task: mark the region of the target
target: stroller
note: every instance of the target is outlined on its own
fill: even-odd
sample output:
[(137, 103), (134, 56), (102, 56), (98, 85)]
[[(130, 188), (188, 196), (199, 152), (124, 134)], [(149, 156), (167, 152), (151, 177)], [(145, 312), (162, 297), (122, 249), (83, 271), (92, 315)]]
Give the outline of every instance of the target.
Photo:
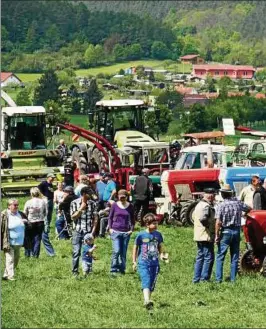
[(72, 232), (71, 223), (68, 222), (66, 217), (64, 211), (61, 211), (61, 213), (58, 218), (56, 222), (56, 226), (57, 232), (56, 238), (57, 240), (64, 239), (71, 239), (72, 237)]

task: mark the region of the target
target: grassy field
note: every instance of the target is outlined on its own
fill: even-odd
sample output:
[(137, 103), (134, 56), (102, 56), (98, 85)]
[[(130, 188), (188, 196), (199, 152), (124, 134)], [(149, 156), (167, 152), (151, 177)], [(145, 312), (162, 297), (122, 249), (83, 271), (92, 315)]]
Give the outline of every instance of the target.
[[(142, 60), (138, 61), (133, 61), (122, 63), (120, 63), (108, 66), (101, 66), (94, 68), (75, 70), (77, 76), (83, 76), (94, 75), (94, 76), (100, 73), (110, 74), (114, 74), (118, 73), (120, 69), (124, 69), (135, 66), (141, 65), (151, 67), (155, 69), (164, 69), (163, 64), (165, 62), (158, 60)], [(42, 74), (34, 73), (17, 73), (16, 75), (25, 83), (34, 81), (40, 78)], [(191, 65), (185, 64), (186, 65), (180, 64), (178, 64), (178, 69), (179, 67), (180, 72), (189, 73), (191, 72)]]
[[(161, 270), (153, 298), (155, 305), (153, 314), (149, 314), (143, 307), (142, 295), (138, 275), (132, 271), (131, 253), (134, 238), (139, 230), (137, 226), (129, 245), (127, 271), (126, 275), (113, 279), (109, 277), (109, 271), (111, 252), (111, 241), (107, 239), (95, 239), (98, 247), (92, 275), (86, 279), (74, 280), (71, 275), (71, 241), (57, 241), (52, 236), (52, 242), (56, 251), (56, 257), (50, 259), (42, 249), (39, 259), (25, 259), (21, 250), (21, 258), (17, 274), (17, 281), (11, 282), (2, 281), (2, 328), (9, 328), (264, 328), (266, 323), (265, 302), (265, 296), (266, 290), (265, 279), (259, 275), (238, 277), (235, 284), (225, 282), (219, 285), (213, 282), (196, 285), (191, 284), (193, 272), (193, 265), (196, 249), (193, 240), (193, 228), (178, 228), (159, 226), (160, 231), (164, 234), (165, 243), (170, 259), (169, 264), (161, 264)], [(20, 198), (20, 208), (22, 209), (26, 198)], [(225, 277), (229, 273), (228, 262), (225, 268)]]

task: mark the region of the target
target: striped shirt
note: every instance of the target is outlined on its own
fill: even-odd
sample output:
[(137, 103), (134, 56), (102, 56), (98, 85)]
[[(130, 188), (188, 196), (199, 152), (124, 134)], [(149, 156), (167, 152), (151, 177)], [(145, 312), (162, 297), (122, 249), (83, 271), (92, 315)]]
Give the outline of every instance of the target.
[[(97, 204), (95, 201), (89, 200), (87, 202), (87, 207), (84, 211), (83, 209), (81, 216), (74, 222), (73, 223), (73, 227), (77, 232), (90, 233), (91, 233), (93, 226), (94, 222), (94, 218), (98, 215), (97, 210)], [(72, 216), (81, 206), (82, 202), (82, 198), (79, 198), (71, 202), (70, 207), (70, 215)]]
[(221, 221), (222, 225), (222, 227), (226, 228), (227, 227), (240, 227), (241, 225), (241, 221), (242, 211), (246, 212), (250, 210), (250, 207), (243, 202), (234, 197), (233, 197), (229, 199), (225, 199), (223, 202), (219, 203), (216, 209), (215, 218)]

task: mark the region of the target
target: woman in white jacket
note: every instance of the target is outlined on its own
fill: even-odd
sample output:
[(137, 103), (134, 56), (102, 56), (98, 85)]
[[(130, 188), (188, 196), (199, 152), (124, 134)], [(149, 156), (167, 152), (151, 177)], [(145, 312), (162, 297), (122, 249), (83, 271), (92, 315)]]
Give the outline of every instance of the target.
[(47, 213), (47, 204), (41, 192), (37, 187), (32, 187), (30, 193), (32, 198), (26, 202), (24, 208), (24, 212), (26, 215), (30, 224), (28, 230), (26, 234), (25, 253), (25, 257), (34, 257), (38, 258), (40, 253), (40, 245), (42, 238), (42, 234), (44, 230), (44, 224), (46, 219)]

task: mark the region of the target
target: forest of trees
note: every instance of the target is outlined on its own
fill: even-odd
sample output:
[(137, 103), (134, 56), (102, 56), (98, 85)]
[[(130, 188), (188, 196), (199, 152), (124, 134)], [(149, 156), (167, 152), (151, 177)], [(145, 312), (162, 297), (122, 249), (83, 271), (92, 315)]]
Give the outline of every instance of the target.
[(18, 72), (43, 72), (49, 69), (82, 68), (144, 58), (167, 59), (177, 60), (183, 54), (198, 53), (209, 61), (245, 64), (260, 66), (266, 65), (266, 39), (264, 34), (266, 22), (266, 3), (251, 1), (119, 1), (110, 1), (108, 5), (106, 1), (90, 1), (86, 2), (64, 1), (3, 1), (2, 2), (2, 24), (1, 28), (2, 70), (6, 70)]

